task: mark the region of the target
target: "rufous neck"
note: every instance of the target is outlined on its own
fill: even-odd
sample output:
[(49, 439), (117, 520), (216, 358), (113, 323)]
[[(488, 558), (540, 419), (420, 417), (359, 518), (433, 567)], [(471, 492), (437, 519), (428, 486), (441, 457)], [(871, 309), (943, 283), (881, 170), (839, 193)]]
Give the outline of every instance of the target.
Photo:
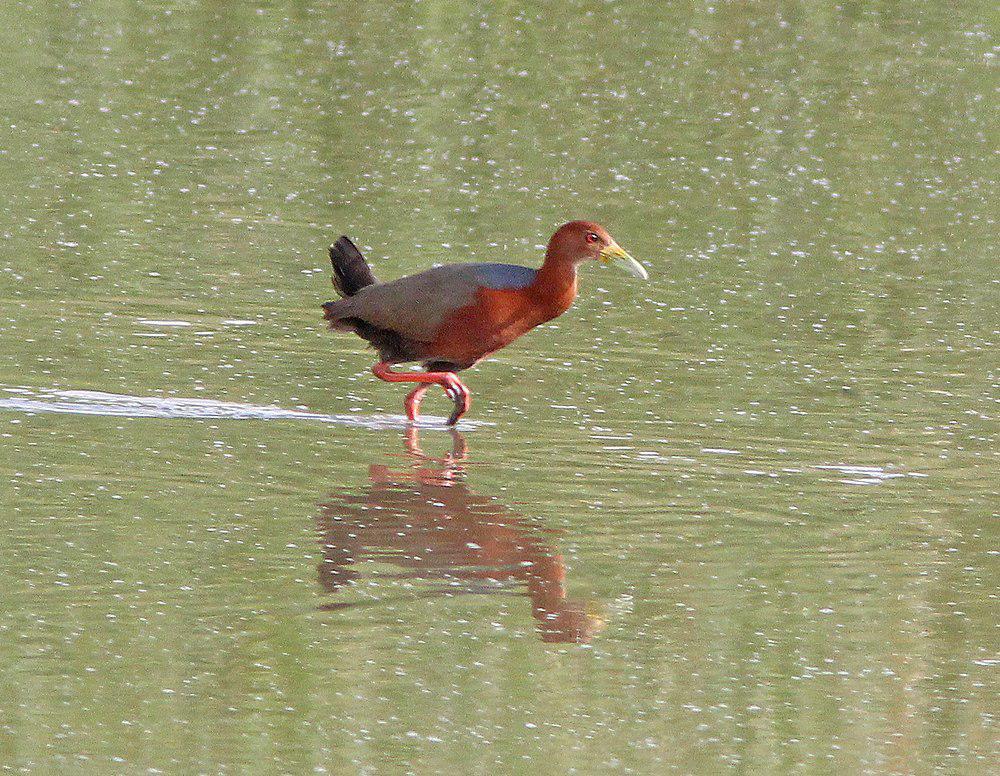
[(534, 285), (554, 291), (565, 289), (569, 287), (575, 288), (577, 280), (577, 265), (575, 261), (570, 260), (548, 251), (545, 259), (537, 274)]
[(571, 306), (577, 295), (577, 281), (576, 266), (575, 262), (551, 261), (548, 257), (537, 273), (529, 292), (537, 305), (540, 321), (548, 320), (563, 313)]

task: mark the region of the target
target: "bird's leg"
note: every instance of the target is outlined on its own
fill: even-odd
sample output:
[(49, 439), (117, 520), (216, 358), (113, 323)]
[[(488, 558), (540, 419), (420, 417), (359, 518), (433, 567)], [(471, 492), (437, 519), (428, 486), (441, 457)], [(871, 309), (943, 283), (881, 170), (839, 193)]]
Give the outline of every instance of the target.
[(424, 372), (404, 373), (392, 371), (390, 363), (382, 361), (374, 365), (371, 371), (379, 378), (388, 382), (415, 382), (421, 384), (408, 395), (405, 404), (407, 414), (411, 421), (418, 417), (419, 405), (428, 386), (434, 384), (440, 385), (455, 404), (454, 410), (448, 420), (448, 425), (454, 425), (457, 421), (469, 408), (471, 404), (470, 391), (454, 372)]
[(419, 410), (423, 396), (429, 388), (430, 384), (420, 384), (409, 393), (404, 401), (404, 405), (407, 417), (411, 421), (417, 421), (419, 414)]

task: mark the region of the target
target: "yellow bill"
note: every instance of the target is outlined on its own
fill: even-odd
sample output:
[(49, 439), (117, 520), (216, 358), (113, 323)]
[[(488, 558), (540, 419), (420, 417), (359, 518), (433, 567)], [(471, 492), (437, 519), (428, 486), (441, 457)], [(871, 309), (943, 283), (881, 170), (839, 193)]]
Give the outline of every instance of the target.
[(633, 277), (643, 280), (648, 280), (648, 273), (642, 265), (626, 251), (613, 241), (612, 243), (600, 251), (600, 257), (602, 262), (606, 264), (613, 263), (623, 269)]

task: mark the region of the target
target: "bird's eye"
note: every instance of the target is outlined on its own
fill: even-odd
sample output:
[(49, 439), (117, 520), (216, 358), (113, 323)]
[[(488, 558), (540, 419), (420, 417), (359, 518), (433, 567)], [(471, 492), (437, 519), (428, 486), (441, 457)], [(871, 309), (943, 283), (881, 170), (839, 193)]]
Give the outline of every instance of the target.
[(589, 232), (586, 236), (586, 241), (589, 243), (594, 243), (598, 242), (600, 238), (597, 234), (593, 232)]

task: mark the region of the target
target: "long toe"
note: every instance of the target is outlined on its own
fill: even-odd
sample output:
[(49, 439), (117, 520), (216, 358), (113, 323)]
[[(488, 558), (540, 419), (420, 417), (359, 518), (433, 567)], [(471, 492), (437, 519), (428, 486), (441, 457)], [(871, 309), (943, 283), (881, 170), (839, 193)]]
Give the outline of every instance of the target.
[(446, 374), (439, 383), (449, 398), (455, 399), (465, 389), (464, 385), (457, 377), (452, 374)]
[(448, 421), (448, 425), (454, 426), (458, 421), (469, 409), (471, 405), (471, 396), (467, 390), (463, 390), (455, 398), (453, 411), (449, 417)]

